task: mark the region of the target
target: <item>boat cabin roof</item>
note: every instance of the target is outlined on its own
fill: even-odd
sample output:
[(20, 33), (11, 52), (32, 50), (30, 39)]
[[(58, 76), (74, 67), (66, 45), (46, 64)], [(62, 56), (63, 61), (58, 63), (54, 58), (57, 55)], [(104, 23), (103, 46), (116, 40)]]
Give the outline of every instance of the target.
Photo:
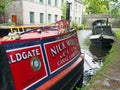
[[(13, 33), (15, 33), (19, 34), (20, 38), (20, 40), (25, 40), (30, 39), (28, 40), (33, 39), (37, 38), (36, 39), (38, 38), (39, 39), (47, 38), (59, 35), (59, 32), (57, 28), (55, 27), (57, 26), (55, 26), (51, 25), (53, 26), (41, 27), (23, 27), (25, 28), (18, 27), (14, 27), (10, 28), (12, 27), (9, 27), (5, 28), (7, 27), (1, 28), (0, 29), (0, 42), (4, 42), (9, 40), (5, 40), (4, 37), (10, 36), (9, 35), (10, 32), (12, 36)], [(10, 40), (8, 41), (12, 41), (14, 40)], [(16, 30), (16, 32), (13, 31)]]
[(70, 27), (70, 20), (66, 21), (67, 20), (61, 20), (59, 21), (58, 21), (55, 23), (47, 25), (45, 25), (39, 26), (41, 25), (34, 26), (36, 25), (30, 26), (8, 26), (0, 27), (0, 43), (3, 42), (9, 41), (14, 42), (15, 40), (19, 41), (17, 40), (21, 41), (24, 40), (41, 39), (45, 38), (54, 37), (58, 36), (62, 34), (63, 35), (64, 33), (68, 33), (67, 32), (66, 28)]
[(92, 25), (92, 26), (105, 25), (107, 24), (105, 20), (97, 20), (93, 22)]
[(109, 25), (98, 25), (100, 26), (95, 26), (93, 29), (93, 34), (102, 34), (113, 35), (111, 26)]

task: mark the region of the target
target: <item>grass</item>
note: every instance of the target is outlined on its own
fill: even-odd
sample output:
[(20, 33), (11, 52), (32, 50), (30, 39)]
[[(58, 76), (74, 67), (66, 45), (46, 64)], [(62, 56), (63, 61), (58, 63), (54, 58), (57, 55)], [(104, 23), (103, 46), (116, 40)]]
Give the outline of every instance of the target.
[(85, 46), (89, 46), (90, 44), (90, 42), (89, 37), (87, 38), (86, 39), (84, 43)]
[(109, 54), (106, 58), (104, 63), (103, 64), (103, 65), (100, 70), (96, 73), (96, 76), (95, 74), (89, 82), (87, 86), (81, 89), (79, 88), (76, 90), (101, 90), (102, 86), (103, 88), (102, 84), (103, 86), (103, 81), (105, 78), (106, 77), (99, 72), (101, 72), (105, 74), (105, 75), (109, 75), (111, 72), (110, 68), (111, 70), (112, 68), (113, 67), (118, 66), (117, 61), (119, 58), (120, 60), (120, 27), (119, 29), (115, 29), (116, 37), (115, 43), (113, 45), (112, 49), (111, 49)]

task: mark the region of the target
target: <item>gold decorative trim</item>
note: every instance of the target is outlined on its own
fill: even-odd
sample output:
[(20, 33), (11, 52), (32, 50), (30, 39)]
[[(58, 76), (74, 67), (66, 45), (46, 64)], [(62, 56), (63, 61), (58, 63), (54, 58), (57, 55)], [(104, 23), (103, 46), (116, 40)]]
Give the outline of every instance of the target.
[(36, 72), (40, 70), (41, 66), (41, 62), (39, 58), (37, 57), (33, 57), (31, 61), (31, 65), (32, 69)]

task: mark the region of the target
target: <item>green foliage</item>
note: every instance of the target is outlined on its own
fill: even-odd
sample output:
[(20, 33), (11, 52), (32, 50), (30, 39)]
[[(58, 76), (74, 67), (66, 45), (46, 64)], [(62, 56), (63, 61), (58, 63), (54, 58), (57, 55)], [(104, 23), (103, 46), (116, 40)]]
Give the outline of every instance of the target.
[(0, 26), (10, 26), (14, 24), (9, 22), (8, 23), (0, 24)]
[(78, 26), (77, 24), (78, 30), (82, 30), (84, 27), (84, 25), (80, 24), (82, 25), (78, 24)]
[(111, 16), (116, 18), (120, 18), (120, 10), (119, 10), (116, 8), (115, 8), (111, 10), (110, 13)]
[(70, 27), (71, 28), (75, 28), (76, 27), (76, 23), (74, 21), (70, 22), (72, 23)]
[(109, 12), (111, 16), (116, 18), (120, 18), (120, 1), (118, 0), (111, 0), (110, 4), (110, 8)]
[(87, 0), (88, 4), (87, 3), (86, 11), (87, 13), (96, 14), (104, 14), (108, 12), (109, 4), (108, 5), (108, 0)]
[(120, 18), (120, 0), (82, 0), (83, 3), (86, 8), (86, 13), (90, 14), (88, 13), (95, 14), (104, 14), (109, 13), (112, 17), (119, 18)]
[(70, 28), (74, 29), (72, 28), (78, 28), (76, 29), (81, 30), (85, 27), (83, 26), (85, 25), (79, 24), (73, 21), (70, 27)]
[(85, 17), (83, 17), (82, 22), (83, 25), (86, 25), (87, 21), (87, 18)]
[(13, 0), (0, 0), (0, 14), (4, 14), (5, 8), (6, 5), (11, 1)]
[(63, 1), (65, 0), (63, 0), (62, 5), (62, 19), (64, 19), (65, 21), (66, 17), (66, 3)]
[(120, 27), (117, 31), (116, 29), (116, 34), (118, 39), (120, 39)]

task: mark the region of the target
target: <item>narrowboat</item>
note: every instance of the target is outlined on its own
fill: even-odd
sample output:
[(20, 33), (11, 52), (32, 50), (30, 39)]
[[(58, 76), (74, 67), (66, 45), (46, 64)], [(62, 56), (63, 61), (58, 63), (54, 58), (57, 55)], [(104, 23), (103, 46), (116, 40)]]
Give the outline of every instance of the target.
[[(64, 25), (66, 21), (60, 20), (54, 27), (48, 26), (44, 27), (38, 26), (31, 28), (27, 27), (28, 29), (29, 30), (24, 30), (25, 26), (24, 28), (18, 27), (8, 27), (0, 28), (0, 90), (73, 90), (76, 86), (80, 86), (82, 85), (84, 65), (84, 55), (81, 51), (80, 45), (78, 39), (76, 30), (63, 31), (63, 27), (65, 30), (66, 26)], [(62, 31), (59, 30), (62, 28)]]
[(111, 48), (113, 41), (114, 43), (115, 36), (114, 38), (115, 35), (113, 31), (112, 30), (111, 25), (109, 25), (103, 20), (99, 20), (95, 21), (92, 25), (93, 25), (92, 31), (92, 34), (89, 39), (90, 39), (90, 40), (92, 44), (93, 45), (97, 47), (104, 48)]

